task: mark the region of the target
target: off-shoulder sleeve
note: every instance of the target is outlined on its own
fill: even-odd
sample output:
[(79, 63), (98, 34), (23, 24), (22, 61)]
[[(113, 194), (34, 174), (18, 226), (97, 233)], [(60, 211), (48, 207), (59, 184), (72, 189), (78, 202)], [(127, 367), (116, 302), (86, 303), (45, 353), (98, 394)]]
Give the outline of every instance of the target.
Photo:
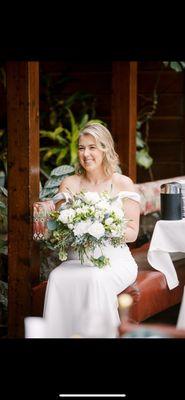
[(141, 198), (139, 194), (137, 192), (125, 191), (121, 191), (119, 194), (119, 198), (121, 199), (128, 198), (133, 200), (139, 203), (141, 202)]
[(60, 192), (56, 194), (52, 199), (54, 203), (55, 204), (60, 201), (62, 200), (66, 200), (64, 201), (67, 202), (71, 199), (71, 194), (68, 192)]

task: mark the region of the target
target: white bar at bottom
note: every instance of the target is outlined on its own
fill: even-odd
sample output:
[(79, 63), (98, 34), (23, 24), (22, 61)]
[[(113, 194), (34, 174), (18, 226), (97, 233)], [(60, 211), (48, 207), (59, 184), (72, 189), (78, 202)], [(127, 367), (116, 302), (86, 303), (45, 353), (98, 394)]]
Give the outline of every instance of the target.
[(59, 397), (64, 397), (62, 398), (71, 397), (110, 397), (114, 398), (112, 397), (117, 397), (121, 398), (126, 397), (126, 394), (59, 394)]

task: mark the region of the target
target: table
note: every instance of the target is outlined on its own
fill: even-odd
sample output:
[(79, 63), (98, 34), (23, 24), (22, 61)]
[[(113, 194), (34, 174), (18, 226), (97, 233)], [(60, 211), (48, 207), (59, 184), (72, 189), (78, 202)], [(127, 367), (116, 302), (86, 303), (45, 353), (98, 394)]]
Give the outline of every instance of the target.
[(160, 220), (156, 222), (147, 255), (147, 258), (150, 265), (164, 274), (166, 278), (169, 289), (175, 288), (179, 283), (177, 275), (173, 261), (181, 258), (185, 258), (185, 217), (181, 220), (172, 220), (168, 221), (164, 220)]

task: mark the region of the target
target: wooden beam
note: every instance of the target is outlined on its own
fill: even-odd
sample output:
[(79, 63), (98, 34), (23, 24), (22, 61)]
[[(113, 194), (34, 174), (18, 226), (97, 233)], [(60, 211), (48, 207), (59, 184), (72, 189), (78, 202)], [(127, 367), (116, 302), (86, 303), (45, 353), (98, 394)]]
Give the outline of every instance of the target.
[(137, 111), (137, 62), (115, 61), (112, 64), (112, 131), (116, 144), (121, 163), (123, 174), (129, 176), (136, 183), (136, 133)]
[(8, 256), (8, 337), (24, 337), (24, 318), (30, 313), (31, 297), (31, 285), (39, 280), (39, 249), (37, 244), (32, 241), (32, 210), (33, 202), (38, 200), (39, 194), (39, 62), (34, 62), (23, 61), (19, 62), (7, 62), (7, 114), (8, 136), (8, 235), (9, 243)]

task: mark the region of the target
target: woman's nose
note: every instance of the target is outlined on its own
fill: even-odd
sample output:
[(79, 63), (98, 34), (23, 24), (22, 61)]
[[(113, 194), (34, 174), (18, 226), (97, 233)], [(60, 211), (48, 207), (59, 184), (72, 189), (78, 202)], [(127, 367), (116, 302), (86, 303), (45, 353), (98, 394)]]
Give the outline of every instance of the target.
[(84, 150), (84, 156), (88, 156), (89, 154), (89, 150), (90, 149), (86, 148)]

